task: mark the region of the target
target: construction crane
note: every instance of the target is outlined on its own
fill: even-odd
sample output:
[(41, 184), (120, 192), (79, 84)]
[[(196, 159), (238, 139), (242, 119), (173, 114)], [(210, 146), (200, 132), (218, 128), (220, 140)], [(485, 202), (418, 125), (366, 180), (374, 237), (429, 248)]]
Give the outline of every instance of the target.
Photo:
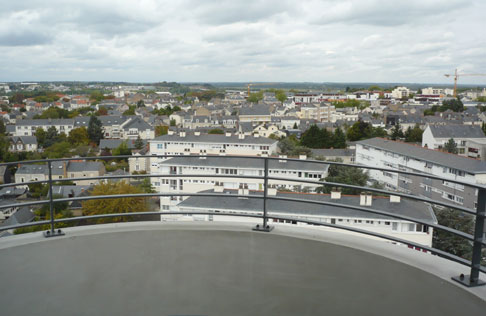
[(258, 86), (273, 85), (277, 83), (248, 83), (248, 97), (250, 96), (250, 92), (251, 86)]
[(446, 77), (454, 77), (454, 87), (453, 96), (456, 97), (457, 95), (457, 81), (459, 77), (472, 76), (486, 76), (486, 74), (458, 74), (457, 69), (456, 67), (454, 74), (445, 74)]

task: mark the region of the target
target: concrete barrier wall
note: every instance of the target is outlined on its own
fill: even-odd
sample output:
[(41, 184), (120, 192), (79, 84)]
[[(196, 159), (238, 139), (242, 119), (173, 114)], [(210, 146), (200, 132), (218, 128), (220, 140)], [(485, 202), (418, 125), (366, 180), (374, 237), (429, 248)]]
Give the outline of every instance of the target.
[[(304, 234), (281, 227), (270, 233), (253, 232), (247, 227), (203, 224), (199, 223), (146, 225), (138, 223), (69, 229), (65, 237), (44, 239), (37, 234), (4, 238), (0, 241), (0, 283), (2, 287), (0, 298), (0, 315), (338, 315), (486, 315), (485, 292), (472, 292), (432, 272), (436, 264), (455, 269), (455, 264), (436, 257), (379, 241), (358, 239), (344, 234), (307, 230)], [(376, 253), (378, 249), (404, 254), (405, 260), (397, 260)], [(370, 251), (360, 246), (369, 243), (377, 247)], [(423, 269), (410, 264), (414, 260), (427, 266)]]

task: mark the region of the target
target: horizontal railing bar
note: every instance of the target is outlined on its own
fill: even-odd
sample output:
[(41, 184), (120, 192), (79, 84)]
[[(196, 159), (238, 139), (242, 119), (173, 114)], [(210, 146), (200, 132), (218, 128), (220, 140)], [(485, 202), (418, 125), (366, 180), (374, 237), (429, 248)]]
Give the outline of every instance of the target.
[[(215, 156), (207, 155), (202, 156), (200, 155), (140, 155), (136, 156), (130, 155), (121, 155), (119, 156), (106, 156), (84, 157), (61, 158), (38, 160), (32, 160), (0, 163), (0, 166), (16, 165), (20, 163), (24, 164), (41, 163), (60, 161), (85, 160), (104, 160), (117, 159), (140, 158), (170, 158), (193, 157), (220, 158), (230, 158), (228, 159), (236, 158), (257, 159), (262, 160), (266, 159), (273, 160), (280, 160), (311, 163), (327, 165), (335, 165), (340, 166), (382, 171), (400, 174), (415, 176), (423, 178), (428, 178), (438, 180), (445, 180), (441, 177), (430, 174), (426, 174), (415, 172), (405, 171), (392, 169), (354, 164), (350, 164), (338, 162), (307, 159), (272, 157), (267, 157), (236, 155)], [(464, 185), (475, 188), (486, 188), (486, 185), (476, 184), (454, 179), (447, 179), (448, 182)]]
[[(346, 209), (350, 209), (366, 213), (371, 213), (425, 225), (444, 231), (451, 233), (471, 241), (474, 241), (474, 237), (458, 230), (453, 229), (449, 227), (420, 220), (406, 216), (394, 214), (379, 210), (364, 208), (365, 207), (322, 201), (317, 201), (304, 199), (288, 198), (283, 197), (267, 196), (267, 199), (312, 204), (326, 206), (331, 206)], [(100, 200), (105, 199), (132, 198), (161, 197), (180, 196), (212, 197), (227, 198), (243, 198), (264, 199), (264, 196), (256, 195), (236, 195), (207, 193), (141, 193), (139, 194), (127, 194), (105, 195), (89, 196), (54, 199), (52, 203), (57, 203), (75, 201)], [(26, 203), (16, 203), (18, 204), (13, 204), (1, 206), (0, 208), (25, 206)], [(42, 204), (49, 204), (48, 200), (42, 202)], [(482, 244), (486, 245), (486, 241), (481, 241)], [(29, 206), (34, 203), (29, 202)], [(0, 227), (0, 231), (5, 230)]]
[[(424, 202), (442, 206), (455, 209), (469, 214), (476, 215), (476, 211), (465, 207), (424, 197), (407, 194), (399, 192), (395, 192), (369, 187), (364, 187), (340, 183), (311, 180), (286, 178), (269, 176), (268, 179), (288, 182), (303, 183), (341, 187), (366, 191), (370, 191), (387, 195), (394, 195), (410, 199)], [(105, 176), (89, 177), (67, 178), (53, 179), (53, 182), (68, 182), (75, 181), (98, 180), (105, 180), (129, 178), (213, 178), (247, 179), (264, 180), (264, 176), (230, 175), (212, 174), (207, 175), (195, 174), (140, 174), (136, 175), (125, 175)], [(26, 186), (24, 185), (43, 183), (49, 183), (48, 179), (44, 180), (39, 180), (28, 182), (4, 184), (0, 185), (0, 188), (7, 187)]]
[[(453, 261), (466, 266), (470, 266), (471, 262), (467, 260), (440, 250), (429, 247), (421, 244), (374, 232), (356, 228), (334, 224), (283, 216), (276, 216), (269, 214), (268, 218), (280, 220), (296, 221), (297, 222), (321, 226), (363, 234), (419, 248), (424, 249), (432, 253)], [(96, 219), (118, 217), (144, 216), (155, 215), (159, 215), (163, 216), (168, 215), (202, 215), (225, 216), (260, 218), (264, 215), (236, 213), (226, 213), (222, 212), (218, 213), (210, 212), (134, 212), (128, 213), (105, 214), (84, 216), (68, 218), (56, 219), (53, 221), (56, 223), (60, 223)], [(19, 224), (10, 226), (6, 229), (14, 229), (29, 226), (49, 224), (49, 221), (41, 221), (37, 222), (29, 223), (34, 225)], [(481, 272), (486, 272), (485, 268), (481, 267)]]
[(283, 180), (293, 182), (299, 182), (313, 184), (318, 184), (328, 186), (332, 186), (341, 187), (360, 190), (365, 191), (369, 191), (384, 194), (388, 196), (393, 195), (398, 196), (409, 199), (420, 201), (442, 206), (456, 209), (469, 214), (476, 215), (476, 211), (465, 207), (436, 200), (424, 197), (398, 192), (389, 191), (370, 187), (364, 187), (353, 185), (341, 183), (320, 181), (314, 180), (299, 180), (289, 179), (278, 177), (273, 177), (269, 176), (268, 179), (271, 180)]

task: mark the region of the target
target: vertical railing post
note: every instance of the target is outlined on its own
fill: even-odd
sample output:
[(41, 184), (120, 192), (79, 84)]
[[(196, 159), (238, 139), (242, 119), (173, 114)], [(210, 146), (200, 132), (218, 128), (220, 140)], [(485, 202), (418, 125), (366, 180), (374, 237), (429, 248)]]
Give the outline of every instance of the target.
[(54, 219), (55, 221), (53, 197), (52, 176), (52, 164), (51, 160), (48, 160), (47, 164), (48, 168), (48, 173), (49, 181), (48, 179), (49, 189), (49, 200), (50, 222), (50, 230), (44, 232), (44, 236), (47, 237), (59, 236), (64, 235), (64, 234), (61, 229), (55, 230), (55, 224)]
[(483, 188), (478, 189), (478, 194), (476, 212), (475, 218), (474, 239), (473, 243), (472, 252), (471, 268), (470, 275), (466, 275), (462, 274), (458, 277), (453, 277), (453, 280), (457, 281), (469, 287), (484, 285), (486, 284), (484, 281), (479, 280), (481, 260), (482, 243), (484, 232), (486, 213), (486, 189)]
[(268, 184), (268, 178), (269, 172), (268, 161), (269, 161), (268, 157), (264, 157), (264, 175), (263, 206), (263, 214), (262, 218), (263, 220), (263, 224), (260, 228), (260, 225), (255, 225), (257, 226), (253, 228), (253, 230), (269, 232), (274, 228), (268, 225), (267, 206)]

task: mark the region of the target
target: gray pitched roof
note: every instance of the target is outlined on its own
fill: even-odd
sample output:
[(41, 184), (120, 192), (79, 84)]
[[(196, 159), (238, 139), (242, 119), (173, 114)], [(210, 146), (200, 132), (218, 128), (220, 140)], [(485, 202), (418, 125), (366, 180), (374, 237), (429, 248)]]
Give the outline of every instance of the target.
[(486, 173), (486, 162), (439, 151), (405, 143), (393, 141), (381, 138), (374, 138), (360, 141), (356, 143), (396, 153), (416, 159), (433, 163), (439, 165), (465, 171), (466, 172), (474, 174), (481, 174)]
[(246, 144), (255, 144), (268, 145), (276, 143), (278, 141), (267, 138), (261, 137), (245, 136), (245, 139), (239, 139), (237, 135), (233, 135), (229, 136), (216, 134), (203, 134), (196, 136), (192, 133), (186, 133), (186, 137), (181, 137), (179, 134), (169, 135), (168, 134), (157, 137), (148, 142), (165, 141), (192, 142), (193, 143), (219, 143)]
[(31, 126), (31, 125), (36, 126), (47, 125), (45, 126), (56, 125), (73, 125), (75, 120), (71, 119), (34, 119), (30, 120), (24, 119), (26, 120), (22, 120), (16, 121), (16, 125), (19, 126)]
[[(264, 161), (260, 159), (242, 158), (233, 158), (230, 156), (223, 157), (217, 156), (206, 156), (204, 160), (197, 157), (185, 156), (178, 158), (180, 157), (171, 158), (161, 163), (161, 164), (166, 165), (189, 166), (202, 166), (224, 168), (241, 168), (264, 169)], [(309, 162), (305, 160), (297, 161), (287, 161), (273, 160), (269, 160), (269, 169), (283, 169), (292, 170), (313, 171), (320, 172), (325, 171), (329, 168), (329, 164), (318, 164)]]
[(254, 105), (256, 106), (248, 107), (242, 107), (239, 112), (239, 114), (240, 116), (245, 115), (270, 115), (270, 111), (268, 106), (262, 105)]
[[(135, 147), (135, 139), (123, 140), (125, 139), (101, 139), (100, 142), (99, 148), (102, 149), (106, 148), (111, 149), (113, 149), (119, 147), (121, 143), (125, 141), (127, 143), (127, 147), (130, 149), (134, 149)], [(145, 146), (147, 142), (147, 140), (142, 140)]]
[(133, 117), (131, 118), (127, 121), (123, 123), (123, 128), (124, 130), (128, 130), (131, 128), (135, 128), (138, 130), (146, 130), (148, 129), (153, 130), (153, 127), (146, 122), (141, 118), (137, 116), (138, 117)]
[(93, 187), (90, 185), (64, 185), (60, 186), (58, 185), (54, 185), (53, 188), (53, 194), (60, 195), (65, 198), (72, 197), (76, 197), (80, 195), (82, 193), (91, 189)]
[(10, 139), (13, 143), (17, 143), (19, 141), (23, 143), (24, 144), (37, 144), (37, 140), (35, 136), (11, 136)]
[[(394, 220), (393, 218), (377, 214), (367, 213), (341, 207), (329, 206), (298, 202), (275, 200), (267, 200), (267, 209), (270, 213), (274, 212), (283, 213), (304, 215), (306, 214), (315, 215), (357, 218), (382, 219)], [(228, 197), (208, 197), (194, 196), (190, 197), (177, 205), (181, 207), (190, 207), (214, 210), (262, 211), (262, 200), (253, 198), (244, 199), (230, 196), (238, 194), (237, 190), (225, 190), (224, 193), (228, 194)], [(415, 219), (433, 223), (437, 222), (436, 218), (431, 208), (423, 202), (420, 202), (402, 199), (400, 203), (390, 203), (389, 198), (381, 197), (373, 197), (372, 202), (372, 206), (363, 206), (366, 208), (380, 210), (388, 212), (392, 214), (398, 214), (411, 217)], [(330, 195), (324, 194), (312, 194), (288, 193), (278, 192), (277, 197), (301, 199), (312, 201), (317, 201), (339, 203), (344, 205), (359, 206), (360, 200), (360, 196), (349, 196), (343, 195), (340, 200), (331, 200)], [(261, 196), (264, 193), (256, 191), (251, 191), (249, 197), (253, 195)], [(215, 193), (212, 189), (200, 193)]]
[(480, 126), (476, 125), (430, 125), (430, 129), (434, 137), (439, 138), (486, 138)]

